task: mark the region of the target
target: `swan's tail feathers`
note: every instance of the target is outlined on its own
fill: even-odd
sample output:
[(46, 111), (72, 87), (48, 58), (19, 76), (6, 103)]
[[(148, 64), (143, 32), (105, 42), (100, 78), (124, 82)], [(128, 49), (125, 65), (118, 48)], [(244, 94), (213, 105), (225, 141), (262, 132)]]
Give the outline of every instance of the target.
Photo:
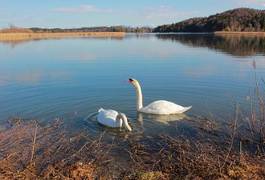
[(178, 113), (183, 113), (191, 109), (193, 107), (191, 106), (187, 107), (184, 107), (183, 110), (182, 110)]

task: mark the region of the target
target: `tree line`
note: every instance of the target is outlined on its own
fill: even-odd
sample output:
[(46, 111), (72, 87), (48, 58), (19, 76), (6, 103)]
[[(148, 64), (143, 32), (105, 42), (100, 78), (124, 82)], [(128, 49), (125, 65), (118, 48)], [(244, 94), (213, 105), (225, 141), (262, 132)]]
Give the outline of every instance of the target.
[(159, 26), (155, 28), (149, 27), (139, 27), (117, 26), (103, 26), (93, 27), (71, 28), (41, 28), (37, 27), (29, 28), (19, 28), (15, 26), (11, 26), (8, 28), (0, 30), (0, 32), (6, 32), (4, 33), (13, 32), (116, 32), (139, 33), (153, 33), (184, 32), (209, 32), (224, 31), (233, 32), (231, 31), (240, 32), (265, 32), (265, 10), (260, 10), (245, 8), (240, 8), (227, 11), (207, 17), (193, 18), (176, 23), (164, 25)]
[(193, 18), (177, 23), (166, 25), (156, 27), (153, 31), (156, 32), (209, 32), (224, 31), (233, 32), (231, 31), (240, 32), (261, 32), (259, 31), (265, 32), (265, 10), (260, 10), (245, 8), (239, 8), (231, 10), (218, 14), (207, 17), (199, 18)]

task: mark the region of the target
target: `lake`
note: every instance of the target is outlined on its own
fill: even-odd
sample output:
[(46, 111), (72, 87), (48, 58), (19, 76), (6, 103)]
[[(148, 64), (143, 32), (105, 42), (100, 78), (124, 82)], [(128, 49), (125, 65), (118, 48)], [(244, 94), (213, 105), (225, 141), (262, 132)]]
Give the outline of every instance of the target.
[[(172, 133), (176, 131), (175, 122), (195, 116), (209, 116), (215, 120), (224, 122), (234, 116), (235, 104), (239, 104), (242, 111), (247, 113), (250, 108), (249, 96), (253, 93), (255, 85), (255, 75), (258, 81), (265, 76), (265, 37), (260, 36), (220, 35), (194, 34), (145, 34), (139, 35), (129, 34), (122, 38), (75, 38), (12, 42), (0, 42), (0, 122), (5, 122), (8, 118), (19, 117), (26, 119), (36, 119), (41, 122), (48, 122), (56, 118), (62, 119), (70, 126), (69, 130), (84, 130), (98, 134), (106, 129), (95, 122), (94, 118), (83, 120), (90, 114), (97, 111), (100, 107), (116, 109), (126, 114), (135, 132), (161, 133)], [(161, 99), (168, 100), (184, 106), (193, 105), (192, 109), (182, 116), (160, 117), (148, 116), (136, 113), (134, 88), (128, 82), (128, 78), (136, 78), (141, 82), (144, 98), (144, 104)]]

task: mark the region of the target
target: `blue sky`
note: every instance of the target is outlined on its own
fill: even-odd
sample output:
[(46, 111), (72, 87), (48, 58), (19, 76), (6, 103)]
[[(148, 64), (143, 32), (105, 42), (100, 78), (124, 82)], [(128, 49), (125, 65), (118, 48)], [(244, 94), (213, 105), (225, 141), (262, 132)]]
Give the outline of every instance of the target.
[(119, 0), (44, 0), (40, 1), (34, 0), (0, 0), (0, 27), (6, 27), (10, 24), (22, 27), (61, 27), (65, 28), (90, 26), (115, 25), (144, 26), (153, 26), (180, 21), (191, 17), (200, 16), (207, 16), (219, 12), (234, 8), (243, 7), (247, 7), (261, 9), (265, 9), (265, 0), (187, 0), (183, 1), (177, 0), (135, 0), (131, 1)]

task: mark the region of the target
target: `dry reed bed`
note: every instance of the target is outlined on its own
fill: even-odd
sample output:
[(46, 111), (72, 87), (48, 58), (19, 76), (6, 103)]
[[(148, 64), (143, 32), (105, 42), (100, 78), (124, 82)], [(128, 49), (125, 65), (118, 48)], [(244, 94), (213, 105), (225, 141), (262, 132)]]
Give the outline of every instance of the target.
[(265, 160), (264, 156), (253, 156), (246, 154), (237, 155), (236, 151), (229, 152), (229, 149), (225, 146), (221, 146), (210, 141), (209, 142), (191, 141), (181, 137), (175, 138), (167, 136), (162, 136), (155, 138), (136, 143), (132, 141), (129, 152), (134, 165), (134, 171), (130, 171), (125, 177), (130, 177), (130, 179), (135, 179), (155, 173), (161, 179), (229, 179), (233, 178), (254, 179), (261, 179), (265, 178)]
[(221, 31), (217, 31), (213, 33), (216, 35), (225, 36), (260, 36), (264, 37), (265, 36), (265, 32), (237, 32)]
[[(40, 125), (35, 121), (27, 121), (17, 120), (11, 123), (10, 127), (0, 132), (0, 179), (68, 179), (93, 179), (97, 178), (106, 179), (190, 179), (198, 178), (215, 179), (219, 178), (224, 179), (236, 178), (251, 179), (260, 179), (265, 178), (265, 158), (263, 153), (253, 154), (239, 151), (237, 145), (234, 140), (231, 147), (230, 135), (222, 141), (214, 140), (213, 136), (219, 136), (215, 133), (211, 134), (209, 127), (198, 129), (204, 137), (206, 132), (208, 137), (201, 140), (197, 140), (182, 136), (173, 137), (162, 135), (151, 137), (134, 138), (132, 134), (128, 139), (121, 141), (117, 139), (112, 143), (108, 143), (104, 141), (104, 134), (94, 140), (81, 133), (71, 136), (67, 135), (65, 131), (63, 122), (57, 120), (51, 124), (44, 126)], [(127, 162), (125, 167), (111, 153), (118, 150), (123, 155)]]
[(123, 32), (67, 32), (63, 33), (0, 33), (0, 41), (9, 41), (28, 40), (45, 39), (60, 38), (68, 38), (87, 37), (110, 37), (117, 38), (124, 37), (125, 33)]
[(66, 135), (62, 122), (57, 121), (47, 126), (41, 126), (35, 121), (26, 122), (19, 120), (12, 127), (0, 132), (0, 179), (37, 179), (41, 178), (46, 179), (57, 178), (55, 179), (80, 178), (92, 179), (95, 177), (99, 177), (104, 176), (104, 173), (109, 170), (105, 165), (110, 161), (108, 154), (108, 145), (101, 144), (101, 138), (93, 140), (81, 134), (71, 137)]

